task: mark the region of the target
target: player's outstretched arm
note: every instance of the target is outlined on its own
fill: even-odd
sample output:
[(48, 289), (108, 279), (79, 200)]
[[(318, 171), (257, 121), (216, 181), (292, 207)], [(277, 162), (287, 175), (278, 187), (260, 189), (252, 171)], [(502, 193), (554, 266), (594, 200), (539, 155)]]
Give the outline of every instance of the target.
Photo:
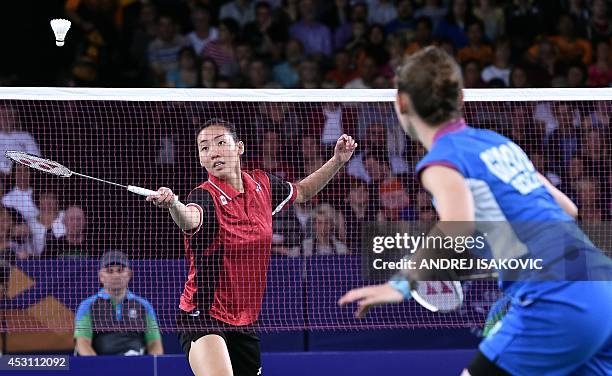
[(355, 317), (362, 318), (366, 315), (370, 308), (380, 305), (394, 303), (398, 303), (403, 301), (405, 297), (400, 291), (388, 284), (381, 284), (379, 285), (367, 286), (350, 290), (339, 299), (338, 304), (342, 306), (352, 303), (357, 303), (357, 309), (355, 313)]
[(357, 147), (355, 140), (350, 136), (343, 134), (337, 141), (334, 151), (334, 156), (321, 167), (295, 185), (297, 185), (297, 193), (296, 202), (301, 203), (307, 201), (313, 197), (327, 185), (327, 184), (340, 169), (352, 156), (354, 151)]
[[(428, 236), (458, 236), (466, 234), (471, 234), (474, 230), (474, 208), (473, 199), (464, 178), (459, 172), (444, 166), (432, 166), (425, 169), (421, 174), (421, 180), (426, 190), (430, 192), (436, 201), (436, 210), (441, 221), (448, 221), (438, 223), (431, 231)], [(411, 270), (410, 275), (400, 272), (389, 283), (364, 287), (351, 290), (339, 299), (338, 304), (343, 305), (357, 302), (356, 317), (361, 318), (365, 316), (370, 308), (379, 305), (399, 302), (410, 297), (409, 288), (407, 280), (427, 280), (427, 276)], [(429, 252), (417, 252), (410, 258), (418, 263), (419, 257), (436, 257), (429, 249)]]
[(559, 206), (569, 215), (575, 219), (578, 215), (578, 209), (576, 205), (562, 192), (549, 182), (547, 178), (538, 172), (538, 177), (545, 186), (549, 192), (553, 197)]
[(198, 227), (201, 222), (201, 213), (195, 206), (187, 206), (180, 202), (177, 195), (176, 195), (168, 188), (162, 187), (157, 190), (158, 195), (147, 196), (146, 200), (151, 202), (156, 206), (167, 209), (169, 209), (171, 215), (176, 224), (184, 231), (192, 230)]

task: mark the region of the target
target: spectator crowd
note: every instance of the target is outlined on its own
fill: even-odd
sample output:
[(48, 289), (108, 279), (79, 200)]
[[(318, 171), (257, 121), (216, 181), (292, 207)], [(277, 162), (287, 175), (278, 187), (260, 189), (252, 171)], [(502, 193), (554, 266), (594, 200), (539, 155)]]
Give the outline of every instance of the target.
[[(363, 224), (376, 222), (431, 221), (437, 217), (426, 193), (421, 190), (414, 174), (414, 165), (425, 151), (404, 134), (397, 123), (391, 102), (360, 103), (295, 103), (137, 102), (113, 105), (114, 116), (92, 116), (91, 108), (68, 101), (31, 106), (26, 114), (10, 103), (0, 104), (0, 154), (9, 148), (37, 153), (98, 176), (148, 187), (171, 186), (182, 197), (207, 178), (198, 164), (193, 132), (205, 119), (222, 117), (236, 124), (239, 138), (245, 142), (246, 151), (241, 160), (242, 168), (264, 170), (289, 181), (299, 181), (317, 169), (332, 155), (335, 142), (342, 133), (354, 135), (360, 145), (355, 155), (325, 189), (307, 203), (294, 205), (274, 217), (273, 251), (278, 254), (294, 256), (359, 254)], [(165, 215), (138, 201), (139, 197), (119, 191), (107, 185), (76, 179), (66, 181), (6, 160), (7, 174), (2, 174), (2, 195), (0, 211), (0, 234), (3, 255), (8, 259), (75, 257), (96, 257), (110, 247), (132, 244), (135, 257), (182, 257), (183, 251), (180, 235)], [(611, 150), (610, 117), (612, 106), (609, 101), (557, 102), (466, 102), (465, 117), (469, 124), (498, 131), (510, 137), (526, 151), (537, 169), (578, 204), (582, 222), (601, 223), (612, 218), (612, 174), (609, 162)], [(61, 136), (53, 132), (53, 123), (65, 126)], [(23, 121), (30, 117), (37, 119), (40, 114), (47, 123)], [(3, 139), (20, 141), (9, 145)]]
[[(225, 1), (203, 0), (167, 1), (67, 0), (62, 7), (73, 25), (67, 47), (75, 59), (57, 84), (92, 86), (110, 86), (293, 88), (390, 88), (394, 70), (403, 58), (432, 43), (452, 53), (462, 67), (466, 88), (609, 86), (612, 81), (609, 3), (603, 0), (515, 1), (421, 0), (337, 0), (330, 2), (311, 0)], [(206, 176), (196, 168), (191, 128), (214, 116), (234, 122), (248, 147), (242, 163), (246, 169), (260, 168), (288, 180), (298, 180), (313, 172), (328, 158), (339, 135), (352, 134), (361, 146), (341, 174), (309, 204), (295, 205), (275, 218), (274, 251), (287, 255), (342, 254), (358, 252), (362, 224), (370, 221), (431, 220), (436, 218), (426, 194), (418, 189), (412, 167), (424, 151), (404, 135), (389, 103), (259, 103), (165, 102), (116, 105), (116, 117), (103, 108), (67, 101), (30, 107), (18, 101), (0, 102), (0, 184), (3, 202), (0, 211), (2, 253), (12, 260), (19, 258), (98, 255), (115, 237), (120, 245), (122, 237), (148, 249), (143, 255), (181, 255), (180, 242), (143, 229), (134, 236), (109, 236), (148, 217), (168, 227), (161, 234), (173, 234), (170, 221), (141, 208), (129, 212), (109, 210), (92, 194), (80, 196), (79, 191), (106, 193), (111, 188), (73, 183), (70, 189), (59, 189), (57, 182), (33, 184), (33, 172), (4, 158), (4, 151), (14, 149), (58, 159), (69, 165), (86, 169), (99, 165), (106, 178), (125, 179), (126, 165), (135, 182), (151, 187), (170, 185), (185, 193)], [(495, 129), (511, 137), (529, 153), (537, 168), (581, 206), (581, 220), (596, 222), (611, 219), (610, 126), (610, 101), (591, 102), (466, 103), (466, 119), (472, 125)], [(116, 198), (126, 208), (141, 207), (127, 198)], [(155, 245), (172, 243), (173, 250), (157, 250)], [(55, 124), (62, 124), (63, 134), (50, 129)], [(92, 161), (93, 150), (102, 160)], [(124, 159), (112, 162), (111, 156)]]
[[(394, 69), (403, 58), (428, 45), (441, 45), (461, 63), (466, 87), (606, 87), (612, 83), (610, 2), (603, 0), (336, 0), (332, 1), (312, 0), (65, 0), (64, 15), (73, 22), (64, 53), (67, 57), (57, 75), (55, 85), (63, 86), (250, 88), (391, 88)], [(5, 84), (19, 83), (19, 77), (3, 77)]]

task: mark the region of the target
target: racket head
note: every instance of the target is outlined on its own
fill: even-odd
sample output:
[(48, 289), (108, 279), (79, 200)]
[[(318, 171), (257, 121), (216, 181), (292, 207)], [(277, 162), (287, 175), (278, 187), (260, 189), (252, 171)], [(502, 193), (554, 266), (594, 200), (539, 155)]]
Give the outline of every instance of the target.
[(410, 284), (411, 294), (415, 301), (425, 308), (433, 312), (447, 313), (459, 309), (462, 305), (464, 297), (462, 287), (460, 281), (412, 281)]
[(38, 156), (29, 153), (10, 150), (5, 152), (6, 157), (15, 162), (37, 170), (55, 175), (61, 177), (69, 177), (74, 173), (66, 167), (54, 161), (42, 158)]

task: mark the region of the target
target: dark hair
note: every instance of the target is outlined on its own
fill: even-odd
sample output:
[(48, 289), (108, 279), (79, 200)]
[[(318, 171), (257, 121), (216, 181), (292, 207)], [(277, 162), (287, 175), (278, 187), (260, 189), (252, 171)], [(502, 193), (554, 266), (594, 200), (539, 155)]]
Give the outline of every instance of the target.
[(195, 14), (196, 12), (205, 13), (208, 17), (210, 21), (211, 15), (211, 14), (210, 10), (206, 7), (202, 5), (198, 4), (197, 6), (196, 4), (191, 12), (191, 15)]
[(215, 74), (215, 83), (220, 79), (218, 66), (215, 60), (210, 57), (205, 57), (199, 62), (198, 67), (198, 73), (197, 71), (198, 79), (198, 87), (204, 87), (202, 84), (202, 68), (206, 63), (210, 63), (213, 65)]
[(526, 86), (530, 88), (531, 85), (528, 68), (526, 65), (518, 64), (512, 67), (510, 71), (509, 82), (509, 88), (516, 87), (514, 82), (513, 77), (515, 71), (519, 70), (523, 71), (526, 77)]
[(398, 91), (407, 94), (410, 98), (415, 111), (427, 124), (436, 125), (461, 116), (462, 101), (461, 92), (463, 88), (463, 82), (460, 68), (453, 58), (442, 49), (434, 46), (430, 46), (417, 52), (406, 59), (403, 65), (398, 68), (396, 75)]
[(494, 42), (494, 49), (497, 49), (504, 46), (511, 48), (511, 42), (509, 38), (505, 36), (499, 36)]
[(175, 25), (177, 24), (176, 18), (173, 14), (167, 13), (163, 13), (158, 16), (158, 21), (159, 21), (163, 18), (165, 18), (169, 20)]
[[(476, 18), (472, 11), (473, 8), (470, 0), (465, 0), (465, 8), (466, 6), (464, 25), (468, 25)], [(453, 8), (457, 0), (452, 0), (448, 6), (448, 10), (446, 16), (444, 17), (445, 21), (452, 25), (457, 24), (457, 20), (455, 17)]]
[(238, 22), (232, 18), (227, 17), (225, 18), (224, 18), (219, 21), (219, 25), (221, 25), (225, 26), (230, 33), (235, 37), (239, 34), (240, 30), (240, 27)]
[(258, 1), (255, 5), (255, 10), (260, 10), (258, 9), (264, 8), (268, 10), (270, 10), (272, 9), (270, 4), (268, 2), (264, 1)]
[(433, 23), (430, 17), (425, 16), (421, 16), (417, 18), (416, 18), (414, 22), (415, 27), (420, 24), (422, 23), (426, 25), (430, 31), (433, 30)]
[(178, 51), (177, 56), (177, 60), (179, 60), (181, 59), (183, 54), (185, 53), (189, 53), (196, 63), (197, 66), (197, 61), (198, 57), (194, 49), (190, 46), (184, 46)]
[(211, 118), (205, 122), (202, 126), (200, 126), (196, 134), (196, 138), (200, 134), (202, 130), (212, 126), (220, 126), (224, 127), (237, 143), (239, 140), (237, 136), (236, 128), (234, 124), (230, 122), (220, 118)]
[(60, 205), (59, 201), (59, 197), (57, 193), (51, 190), (34, 190), (33, 197), (33, 201), (38, 205), (36, 206), (40, 207), (40, 203), (42, 198), (46, 196), (52, 196), (55, 200), (57, 204), (58, 210)]
[(368, 42), (369, 40), (371, 44), (370, 37), (370, 36), (373, 30), (377, 29), (381, 30), (382, 34), (383, 42), (383, 46), (386, 41), (386, 34), (385, 29), (383, 25), (378, 23), (373, 23), (375, 24), (371, 24), (368, 28), (367, 35)]
[(476, 64), (477, 68), (480, 70), (482, 70), (482, 65), (480, 61), (476, 59), (470, 59), (465, 61), (461, 64), (461, 68), (463, 72), (467, 67), (468, 65), (472, 64)]
[(487, 87), (490, 88), (505, 88), (507, 87), (505, 83), (505, 81), (500, 78), (493, 78), (487, 82)]
[(364, 152), (363, 159), (364, 163), (367, 159), (371, 159), (390, 167), (390, 161), (388, 156), (384, 150), (368, 150)]
[(485, 29), (485, 25), (484, 22), (476, 18), (477, 19), (472, 19), (466, 27), (466, 32), (471, 26), (476, 25), (480, 28), (480, 31), (484, 33)]

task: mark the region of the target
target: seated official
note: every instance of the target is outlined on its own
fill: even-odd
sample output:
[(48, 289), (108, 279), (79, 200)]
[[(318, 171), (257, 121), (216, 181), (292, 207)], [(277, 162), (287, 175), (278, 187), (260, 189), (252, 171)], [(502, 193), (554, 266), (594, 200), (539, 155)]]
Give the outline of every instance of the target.
[(98, 293), (81, 302), (77, 310), (75, 321), (75, 331), (74, 336), (76, 340), (75, 353), (82, 356), (93, 355), (163, 355), (163, 348), (159, 328), (153, 307), (147, 300), (134, 294), (127, 289), (132, 273), (130, 262), (124, 252), (110, 251), (104, 254), (100, 261), (99, 280), (103, 287)]

